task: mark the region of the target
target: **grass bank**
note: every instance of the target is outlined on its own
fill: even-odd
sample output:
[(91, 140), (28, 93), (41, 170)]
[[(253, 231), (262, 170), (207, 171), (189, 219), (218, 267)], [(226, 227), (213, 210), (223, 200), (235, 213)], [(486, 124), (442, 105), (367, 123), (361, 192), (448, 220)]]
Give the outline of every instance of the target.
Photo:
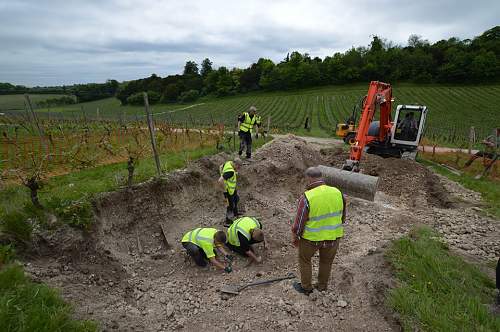
[(3, 331), (62, 331), (85, 332), (97, 331), (97, 323), (90, 321), (80, 321), (72, 318), (72, 308), (66, 303), (63, 300), (56, 290), (52, 289), (45, 285), (34, 283), (27, 278), (23, 271), (22, 267), (16, 264), (10, 264), (0, 269), (0, 325)]
[(400, 286), (391, 291), (388, 298), (389, 305), (400, 315), (400, 319), (405, 331), (423, 330), (428, 331), (500, 331), (500, 317), (494, 315), (489, 312), (488, 305), (494, 301), (494, 282), (475, 267), (449, 252), (448, 248), (437, 236), (435, 232), (428, 228), (420, 228), (415, 230), (408, 236), (394, 242), (387, 254), (387, 258), (394, 268)]
[(475, 175), (480, 173), (483, 169), (480, 160), (475, 161), (471, 168), (465, 171), (462, 171), (460, 175), (455, 174), (445, 167), (441, 166), (440, 163), (455, 167), (461, 169), (466, 160), (465, 158), (459, 160), (457, 165), (455, 162), (455, 156), (436, 154), (435, 158), (438, 158), (431, 161), (428, 155), (419, 154), (419, 162), (429, 167), (438, 173), (447, 177), (452, 180), (461, 184), (466, 188), (480, 193), (486, 205), (486, 210), (498, 218), (500, 218), (500, 181), (498, 177), (498, 170), (493, 170), (493, 174), (487, 177), (480, 179), (474, 179)]

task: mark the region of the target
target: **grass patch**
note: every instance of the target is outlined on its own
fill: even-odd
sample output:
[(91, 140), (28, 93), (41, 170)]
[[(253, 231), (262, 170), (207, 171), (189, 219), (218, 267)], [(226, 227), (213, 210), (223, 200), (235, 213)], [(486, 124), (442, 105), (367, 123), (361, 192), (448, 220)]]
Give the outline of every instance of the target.
[[(500, 188), (499, 181), (486, 177), (478, 180), (474, 179), (474, 173), (462, 173), (462, 175), (457, 175), (453, 173), (446, 168), (429, 160), (419, 157), (418, 161), (423, 164), (430, 167), (433, 170), (440, 174), (445, 176), (450, 179), (461, 184), (466, 188), (480, 193), (487, 206), (486, 210), (500, 219)], [(479, 160), (475, 162), (479, 164)]]
[(64, 302), (57, 292), (45, 285), (32, 283), (25, 275), (21, 267), (15, 264), (11, 264), (0, 270), (0, 325), (3, 331), (88, 331), (97, 331), (97, 326), (94, 322), (88, 321), (80, 321), (72, 319), (72, 310), (70, 306)]
[(420, 228), (415, 230), (408, 236), (393, 242), (392, 246), (386, 256), (395, 269), (396, 276), (401, 283), (400, 287), (392, 290), (389, 295), (388, 301), (391, 307), (400, 314), (404, 330), (411, 331), (415, 330), (438, 331), (500, 331), (500, 318), (492, 315), (488, 310), (487, 304), (493, 301), (495, 288), (494, 283), (478, 269), (457, 256), (452, 255), (445, 244), (438, 238), (435, 232), (428, 228)]

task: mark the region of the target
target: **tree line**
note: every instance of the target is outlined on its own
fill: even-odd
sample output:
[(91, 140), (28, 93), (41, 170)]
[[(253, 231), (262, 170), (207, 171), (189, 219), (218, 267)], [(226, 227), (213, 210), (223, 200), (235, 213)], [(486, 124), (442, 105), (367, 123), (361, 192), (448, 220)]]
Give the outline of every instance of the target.
[(498, 82), (500, 77), (500, 26), (496, 26), (475, 38), (462, 40), (454, 37), (447, 40), (441, 40), (432, 44), (417, 35), (411, 35), (408, 39), (408, 45), (403, 47), (375, 36), (369, 46), (352, 48), (343, 53), (339, 52), (325, 58), (313, 57), (306, 53), (293, 52), (289, 54), (278, 64), (269, 59), (261, 58), (246, 69), (221, 67), (214, 69), (209, 58), (204, 59), (200, 66), (192, 61), (186, 62), (182, 75), (172, 75), (162, 78), (154, 74), (150, 77), (128, 82), (120, 87), (117, 96), (123, 104), (141, 102), (141, 98), (133, 98), (134, 94), (147, 91), (154, 96), (153, 102), (166, 102), (191, 101), (202, 95), (226, 96), (258, 90), (271, 91), (294, 89), (334, 84), (341, 84), (379, 80), (390, 82), (441, 83), (450, 83), (454, 84)]
[[(8, 83), (0, 83), (0, 95), (11, 94), (22, 94), (26, 93), (33, 94), (55, 94), (72, 95), (76, 98), (76, 102), (86, 102), (115, 96), (119, 87), (119, 82), (115, 80), (109, 80), (104, 83), (96, 83), (80, 84), (57, 86), (42, 87), (38, 86), (34, 87), (28, 87), (21, 85), (15, 85)], [(71, 103), (69, 98), (63, 98), (58, 100), (54, 100), (54, 102), (63, 103)]]
[[(297, 89), (324, 85), (354, 83), (375, 80), (391, 82), (440, 83), (450, 83), (454, 84), (499, 82), (500, 78), (500, 26), (497, 26), (474, 38), (461, 40), (455, 37), (438, 41), (432, 44), (418, 35), (411, 35), (406, 46), (400, 46), (374, 35), (369, 46), (354, 47), (344, 52), (338, 52), (325, 58), (313, 57), (306, 53), (294, 52), (288, 54), (278, 64), (269, 59), (262, 58), (245, 69), (222, 67), (214, 68), (211, 59), (205, 58), (200, 65), (193, 61), (186, 61), (182, 75), (170, 75), (163, 78), (153, 73), (150, 77), (120, 83), (112, 79), (104, 84), (89, 84), (47, 88), (31, 88), (30, 91), (51, 91), (46, 93), (70, 93), (76, 96), (78, 102), (100, 99), (115, 95), (124, 104), (141, 105), (143, 101), (142, 92), (148, 92), (150, 103), (192, 102), (201, 96), (212, 95), (220, 97), (259, 90), (270, 91)], [(0, 82), (0, 94), (10, 90), (4, 84)], [(25, 87), (9, 86), (21, 90)]]

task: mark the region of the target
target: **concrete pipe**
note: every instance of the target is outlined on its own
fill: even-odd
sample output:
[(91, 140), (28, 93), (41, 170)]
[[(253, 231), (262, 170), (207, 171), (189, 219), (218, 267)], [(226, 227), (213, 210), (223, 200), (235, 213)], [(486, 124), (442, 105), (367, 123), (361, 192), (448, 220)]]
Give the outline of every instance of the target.
[(344, 194), (360, 198), (371, 201), (374, 201), (375, 194), (379, 183), (379, 178), (365, 174), (347, 171), (331, 167), (320, 165), (319, 168), (325, 181), (329, 185), (334, 186), (341, 190)]

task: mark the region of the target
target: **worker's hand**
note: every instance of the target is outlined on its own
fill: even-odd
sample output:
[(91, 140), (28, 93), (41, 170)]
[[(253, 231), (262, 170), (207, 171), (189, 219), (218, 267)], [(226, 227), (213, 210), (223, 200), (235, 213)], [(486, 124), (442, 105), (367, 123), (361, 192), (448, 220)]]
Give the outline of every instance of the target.
[(227, 266), (224, 268), (224, 272), (229, 273), (233, 272), (232, 271), (232, 267), (231, 266)]
[(262, 257), (261, 256), (257, 256), (255, 260), (257, 263), (261, 263), (262, 261)]
[(298, 247), (299, 243), (299, 241), (298, 237), (294, 234), (292, 234), (292, 244), (294, 247)]
[(234, 260), (234, 256), (232, 255), (226, 255), (225, 258), (231, 262)]

